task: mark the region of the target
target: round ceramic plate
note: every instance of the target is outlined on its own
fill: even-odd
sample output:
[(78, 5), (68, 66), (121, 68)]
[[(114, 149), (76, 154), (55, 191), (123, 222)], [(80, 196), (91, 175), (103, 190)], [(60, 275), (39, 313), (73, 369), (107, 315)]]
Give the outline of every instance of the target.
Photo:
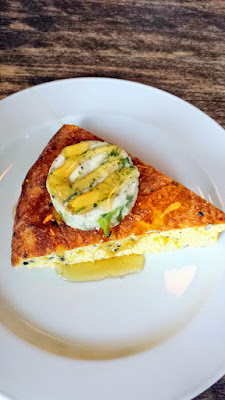
[(64, 123), (72, 123), (87, 129), (110, 142), (117, 143), (127, 151), (172, 177), (222, 209), (225, 198), (224, 174), (225, 166), (225, 135), (223, 129), (206, 115), (189, 104), (169, 94), (154, 88), (131, 82), (111, 79), (84, 78), (51, 82), (17, 93), (2, 101), (0, 108), (1, 134), (0, 149), (0, 250), (1, 254), (0, 271), (0, 310), (1, 314), (0, 337), (0, 390), (2, 398), (21, 400), (95, 399), (102, 400), (146, 399), (162, 400), (191, 399), (212, 384), (223, 375), (225, 366), (225, 319), (224, 314), (225, 292), (224, 258), (225, 250), (225, 238), (222, 234), (217, 244), (205, 248), (180, 250), (161, 254), (147, 255), (144, 270), (138, 274), (116, 279), (85, 283), (75, 283), (64, 281), (51, 269), (13, 269), (10, 264), (10, 248), (13, 220), (13, 207), (17, 201), (25, 175), (49, 140)]

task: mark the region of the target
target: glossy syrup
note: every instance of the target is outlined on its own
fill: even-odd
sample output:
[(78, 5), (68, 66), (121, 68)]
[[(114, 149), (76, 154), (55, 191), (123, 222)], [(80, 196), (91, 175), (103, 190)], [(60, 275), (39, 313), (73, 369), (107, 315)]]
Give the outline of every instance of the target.
[(139, 272), (144, 268), (145, 259), (143, 255), (128, 255), (130, 256), (125, 256), (106, 259), (98, 260), (100, 261), (73, 264), (67, 266), (63, 265), (63, 266), (60, 265), (56, 267), (56, 271), (59, 276), (64, 279), (70, 281), (78, 282), (87, 281), (94, 281), (101, 280), (107, 278), (123, 277), (125, 275)]

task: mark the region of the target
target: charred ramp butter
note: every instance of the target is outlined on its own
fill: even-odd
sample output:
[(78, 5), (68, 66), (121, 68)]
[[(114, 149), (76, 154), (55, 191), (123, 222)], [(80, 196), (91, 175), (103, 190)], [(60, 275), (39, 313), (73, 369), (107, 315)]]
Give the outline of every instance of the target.
[(137, 198), (139, 185), (139, 171), (125, 151), (118, 146), (99, 141), (84, 141), (71, 146), (65, 147), (52, 164), (47, 179), (47, 189), (51, 197), (52, 202), (55, 208), (66, 224), (74, 228), (82, 230), (90, 230), (102, 227), (106, 236), (108, 233), (108, 229), (119, 224), (125, 216), (129, 214), (134, 205)]

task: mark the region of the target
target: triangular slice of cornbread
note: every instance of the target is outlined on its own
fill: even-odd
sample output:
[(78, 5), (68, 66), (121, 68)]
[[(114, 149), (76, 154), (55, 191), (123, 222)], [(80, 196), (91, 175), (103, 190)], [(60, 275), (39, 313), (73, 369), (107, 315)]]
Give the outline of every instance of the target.
[(103, 140), (77, 126), (65, 125), (54, 135), (36, 162), (29, 171), (23, 183), (15, 217), (12, 241), (12, 265), (18, 267), (24, 265), (31, 267), (55, 267), (60, 263), (65, 265), (103, 259), (132, 254), (141, 254), (147, 252), (157, 252), (185, 247), (193, 247), (207, 245), (216, 241), (220, 233), (225, 230), (225, 214), (210, 203), (167, 176), (133, 157), (133, 161), (140, 171), (140, 188), (136, 203), (130, 214), (126, 216), (120, 224), (110, 230), (108, 237), (105, 237), (102, 229), (89, 231), (83, 231), (69, 227), (63, 221), (52, 205), (49, 194), (46, 188), (46, 179), (52, 162), (61, 152), (64, 147), (87, 140)]

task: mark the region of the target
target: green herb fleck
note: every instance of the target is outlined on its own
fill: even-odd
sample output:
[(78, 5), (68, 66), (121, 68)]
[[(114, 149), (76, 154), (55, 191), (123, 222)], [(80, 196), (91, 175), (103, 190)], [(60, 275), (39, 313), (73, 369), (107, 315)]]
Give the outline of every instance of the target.
[(63, 221), (63, 216), (61, 211), (58, 212), (62, 219)]
[(98, 221), (98, 222), (100, 226), (103, 230), (104, 231), (104, 235), (107, 236), (108, 234), (108, 232), (111, 221), (116, 214), (118, 214), (117, 219), (120, 222), (122, 219), (122, 214), (123, 206), (117, 208), (111, 212), (104, 214), (101, 215)]
[(77, 190), (73, 193), (73, 194), (63, 201), (63, 203), (68, 202), (66, 201), (70, 201), (77, 196), (80, 192)]
[(78, 171), (78, 174), (81, 175), (81, 171)]
[(83, 210), (85, 209), (85, 207), (81, 207), (80, 209), (75, 212), (78, 213)]
[[(107, 198), (108, 200), (108, 196), (107, 196), (102, 199), (101, 200), (102, 202), (106, 200)], [(97, 189), (98, 189), (98, 188), (97, 187)]]
[(104, 165), (108, 160), (108, 156), (107, 158), (103, 160), (100, 164), (100, 166)]
[(128, 207), (132, 201), (133, 200), (133, 196), (129, 196), (129, 194), (126, 199), (127, 200), (126, 205), (126, 207)]
[(117, 218), (118, 222), (121, 222), (123, 218), (122, 216), (123, 206), (119, 207), (120, 210), (118, 215)]
[(117, 150), (113, 149), (109, 155), (110, 156), (118, 156), (119, 154)]
[(121, 162), (123, 167), (125, 167), (127, 163), (130, 164), (130, 162), (129, 157), (125, 157), (127, 158), (123, 158), (119, 161)]
[(80, 154), (82, 155), (86, 153), (87, 153), (88, 149), (86, 150), (82, 153)]
[(97, 203), (95, 203), (94, 202), (93, 207), (97, 207)]

